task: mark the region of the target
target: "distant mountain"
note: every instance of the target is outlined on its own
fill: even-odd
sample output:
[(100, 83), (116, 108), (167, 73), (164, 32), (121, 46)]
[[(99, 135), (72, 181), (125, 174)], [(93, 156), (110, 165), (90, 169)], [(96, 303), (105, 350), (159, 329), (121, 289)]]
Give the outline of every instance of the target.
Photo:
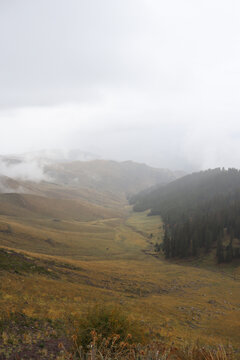
[(148, 187), (158, 184), (166, 184), (178, 178), (180, 174), (166, 169), (158, 169), (150, 167), (144, 164), (141, 164), (130, 161), (121, 162), (106, 160), (92, 160), (94, 161), (82, 162), (72, 162), (52, 164), (45, 167), (45, 172), (55, 183), (78, 187), (82, 187), (94, 189), (101, 191), (109, 191), (117, 193), (121, 193), (128, 195), (136, 193)]
[(151, 215), (160, 214), (165, 222), (165, 235), (163, 249), (167, 257), (175, 257), (196, 256), (202, 249), (207, 253), (214, 245), (217, 249), (217, 257), (219, 262), (226, 261), (230, 261), (234, 258), (240, 258), (240, 171), (235, 169), (223, 170), (225, 169), (214, 169), (188, 175), (163, 186), (158, 187), (150, 191), (135, 196), (132, 200), (135, 211), (142, 211), (147, 209), (151, 209)]
[(77, 150), (73, 150), (66, 152), (59, 150), (45, 150), (17, 155), (0, 156), (0, 176), (6, 176), (21, 182), (26, 181), (38, 182), (45, 181), (54, 183), (59, 185), (70, 186), (77, 188), (88, 188), (100, 191), (109, 191), (126, 195), (130, 195), (157, 184), (166, 184), (182, 176), (184, 173), (177, 171), (171, 171), (167, 169), (160, 169), (151, 167), (145, 164), (136, 163), (131, 161), (117, 162), (117, 161), (97, 159), (97, 155)]

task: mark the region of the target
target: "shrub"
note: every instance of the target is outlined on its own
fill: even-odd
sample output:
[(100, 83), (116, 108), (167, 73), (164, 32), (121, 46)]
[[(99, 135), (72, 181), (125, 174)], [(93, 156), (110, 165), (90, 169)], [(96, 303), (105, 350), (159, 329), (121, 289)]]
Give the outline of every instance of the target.
[(130, 319), (124, 311), (118, 306), (97, 305), (88, 309), (88, 310), (79, 320), (75, 321), (74, 330), (74, 341), (77, 346), (81, 346), (85, 349), (87, 349), (92, 340), (92, 336), (93, 332), (97, 334), (102, 338), (106, 339), (113, 336), (118, 335), (118, 342), (125, 341), (126, 337), (131, 342), (135, 342), (139, 343), (144, 341), (145, 335), (143, 330), (139, 323)]

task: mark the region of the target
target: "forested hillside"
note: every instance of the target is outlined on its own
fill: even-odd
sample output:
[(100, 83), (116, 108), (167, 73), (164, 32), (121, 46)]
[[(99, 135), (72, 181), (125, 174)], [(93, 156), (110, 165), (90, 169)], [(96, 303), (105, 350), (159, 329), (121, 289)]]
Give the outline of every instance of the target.
[(228, 170), (217, 168), (218, 169), (204, 171), (186, 176), (167, 185), (155, 188), (150, 191), (140, 194), (132, 199), (135, 211), (142, 211), (147, 209), (151, 209), (150, 215), (160, 214), (165, 224), (165, 234), (162, 248), (167, 258), (172, 257), (182, 257), (195, 256), (203, 252), (208, 253), (211, 249), (216, 248), (216, 255), (218, 262), (229, 262), (236, 258), (240, 258), (240, 171), (235, 169), (228, 169)]

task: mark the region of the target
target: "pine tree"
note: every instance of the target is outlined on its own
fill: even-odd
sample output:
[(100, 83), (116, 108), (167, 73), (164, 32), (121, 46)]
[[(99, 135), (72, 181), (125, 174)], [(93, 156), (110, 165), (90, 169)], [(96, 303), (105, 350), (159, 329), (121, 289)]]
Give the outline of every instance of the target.
[(163, 248), (165, 255), (166, 258), (169, 258), (171, 254), (171, 243), (170, 238), (168, 232), (168, 231), (165, 227), (165, 232), (163, 242)]
[(220, 263), (224, 262), (224, 253), (223, 248), (222, 239), (220, 236), (217, 241), (217, 259), (218, 263)]
[(210, 230), (208, 229), (207, 229), (205, 237), (205, 251), (208, 252), (209, 252), (212, 244), (212, 234)]
[(230, 240), (230, 242), (226, 249), (226, 262), (231, 262), (233, 258), (233, 253), (232, 240)]

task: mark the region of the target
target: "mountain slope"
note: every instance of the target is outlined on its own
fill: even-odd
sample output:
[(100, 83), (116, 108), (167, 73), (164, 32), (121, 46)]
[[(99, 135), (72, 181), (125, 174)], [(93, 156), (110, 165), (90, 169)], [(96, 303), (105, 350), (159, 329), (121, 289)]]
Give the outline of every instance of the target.
[(107, 210), (106, 208), (78, 200), (75, 200), (51, 198), (27, 194), (17, 194), (14, 193), (10, 194), (0, 194), (0, 215), (34, 218), (33, 217), (57, 218), (62, 219), (75, 219), (79, 221), (88, 220), (93, 220), (99, 218), (109, 218), (117, 214), (112, 210)]

